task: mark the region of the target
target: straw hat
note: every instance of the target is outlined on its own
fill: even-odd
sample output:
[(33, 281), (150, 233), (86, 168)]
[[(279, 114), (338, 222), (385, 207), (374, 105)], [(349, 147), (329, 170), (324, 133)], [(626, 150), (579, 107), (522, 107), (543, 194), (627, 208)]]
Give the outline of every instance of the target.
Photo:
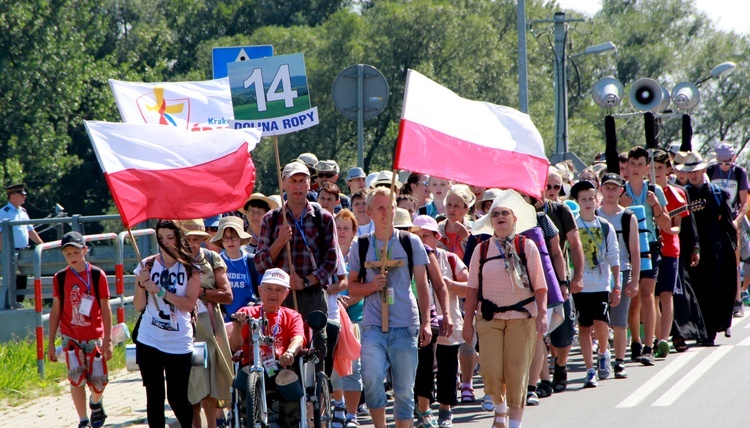
[(679, 152), (675, 158), (675, 162), (678, 162), (678, 157), (681, 162), (675, 165), (675, 169), (682, 172), (691, 172), (704, 169), (708, 166), (707, 165), (702, 158), (699, 153), (695, 152)]
[(266, 202), (269, 206), (271, 211), (279, 206), (276, 200), (272, 199), (273, 198), (268, 197), (261, 193), (253, 193), (247, 200), (239, 210), (242, 213), (247, 216), (247, 211), (246, 207), (248, 207), (249, 202), (254, 200), (258, 200)]
[(200, 236), (205, 239), (210, 237), (205, 228), (203, 219), (192, 219), (190, 220), (183, 220), (180, 222), (180, 226), (185, 232), (185, 236)]
[(474, 222), (474, 226), (471, 233), (475, 235), (484, 234), (494, 235), (494, 228), (491, 221), (491, 213), (496, 208), (501, 207), (510, 209), (514, 214), (517, 219), (515, 226), (515, 233), (520, 233), (537, 226), (536, 210), (533, 206), (525, 202), (522, 196), (514, 190), (510, 189), (501, 191), (499, 195), (494, 201), (488, 213)]
[[(377, 176), (369, 186), (373, 188), (379, 185), (386, 185), (390, 187), (393, 177), (393, 172), (385, 170), (379, 172)], [(396, 177), (395, 184), (395, 188), (400, 189), (404, 186)]]
[(394, 216), (394, 228), (403, 228), (409, 231), (413, 231), (418, 229), (412, 222), (411, 216), (407, 209), (400, 208), (396, 208)]
[(251, 239), (251, 235), (244, 231), (244, 222), (239, 217), (233, 216), (225, 216), (219, 221), (218, 230), (215, 236), (211, 240), (210, 242), (221, 248), (224, 248), (222, 238), (223, 238), (225, 229), (230, 228), (236, 232), (240, 239), (240, 245), (247, 245)]

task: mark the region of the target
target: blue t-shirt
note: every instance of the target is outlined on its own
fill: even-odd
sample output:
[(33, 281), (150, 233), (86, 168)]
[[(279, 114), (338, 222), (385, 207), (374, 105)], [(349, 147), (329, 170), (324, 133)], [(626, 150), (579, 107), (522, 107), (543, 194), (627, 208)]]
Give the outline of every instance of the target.
[[(399, 240), (398, 235), (394, 233), (388, 243), (390, 247), (390, 260), (403, 260), (403, 265), (391, 269), (388, 274), (388, 287), (394, 290), (393, 304), (389, 306), (389, 326), (395, 328), (402, 328), (414, 326), (419, 326), (419, 313), (416, 298), (412, 292), (407, 256)], [(364, 298), (363, 326), (381, 326), (381, 294), (377, 292)], [(413, 266), (424, 266), (428, 264), (427, 254), (421, 241), (415, 234), (409, 234), (413, 257)], [(377, 261), (382, 253), (383, 242), (374, 238), (374, 233), (367, 235), (369, 244), (366, 257), (366, 261)], [(359, 258), (359, 238), (352, 243), (349, 256), (351, 271), (359, 271), (361, 264)], [(371, 282), (378, 270), (373, 268), (368, 268), (365, 282)]]
[(225, 251), (222, 251), (221, 256), (227, 266), (227, 274), (233, 295), (233, 299), (232, 304), (224, 305), (225, 311), (225, 322), (230, 322), (229, 317), (242, 307), (246, 306), (248, 303), (257, 301), (256, 291), (258, 284), (253, 284), (246, 259), (250, 255), (243, 249), (241, 258), (235, 259), (231, 259), (227, 256)]

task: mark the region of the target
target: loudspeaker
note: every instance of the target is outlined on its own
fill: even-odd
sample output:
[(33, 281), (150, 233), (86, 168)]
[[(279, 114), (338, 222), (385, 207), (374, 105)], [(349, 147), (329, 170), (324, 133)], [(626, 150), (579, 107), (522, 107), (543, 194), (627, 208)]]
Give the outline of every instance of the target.
[(653, 79), (647, 78), (642, 78), (633, 83), (630, 90), (630, 102), (637, 110), (645, 111), (658, 112), (664, 97), (664, 91), (661, 85)]
[(700, 101), (700, 91), (695, 85), (689, 82), (681, 82), (673, 88), (671, 97), (676, 107), (680, 110), (690, 110), (698, 105)]
[(613, 77), (604, 77), (597, 81), (592, 90), (592, 98), (597, 105), (604, 109), (611, 109), (615, 108), (620, 104), (624, 92), (624, 88), (621, 82), (617, 79)]

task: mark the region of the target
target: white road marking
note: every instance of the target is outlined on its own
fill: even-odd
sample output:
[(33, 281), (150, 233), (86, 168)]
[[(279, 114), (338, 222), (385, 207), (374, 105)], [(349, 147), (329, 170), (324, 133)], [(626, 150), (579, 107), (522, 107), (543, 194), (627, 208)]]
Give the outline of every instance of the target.
[(749, 336), (736, 345), (737, 346), (750, 346), (750, 336)]
[(686, 375), (681, 379), (671, 388), (658, 399), (652, 406), (670, 406), (702, 376), (722, 358), (735, 347), (732, 345), (724, 345), (717, 348), (701, 361)]
[(702, 352), (706, 348), (693, 348), (672, 360), (662, 369), (624, 400), (615, 407), (620, 408), (624, 408), (635, 407), (648, 397), (652, 393), (677, 373), (689, 362)]

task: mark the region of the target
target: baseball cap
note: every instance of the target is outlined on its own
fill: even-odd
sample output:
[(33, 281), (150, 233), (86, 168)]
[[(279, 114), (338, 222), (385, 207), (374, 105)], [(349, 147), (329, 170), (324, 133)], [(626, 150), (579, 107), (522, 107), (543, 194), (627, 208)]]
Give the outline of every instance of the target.
[(570, 194), (572, 199), (577, 199), (578, 194), (579, 192), (591, 189), (596, 189), (593, 183), (586, 181), (579, 181), (572, 186), (570, 190)]
[(290, 288), (290, 276), (286, 272), (279, 268), (272, 268), (265, 271), (262, 279), (261, 284), (269, 284), (278, 285)]
[(282, 178), (288, 178), (294, 175), (299, 174), (304, 174), (310, 177), (310, 171), (305, 164), (298, 162), (291, 162), (285, 166), (282, 172)]
[(613, 173), (607, 173), (602, 176), (602, 185), (609, 183), (612, 183), (617, 185), (621, 187), (625, 185), (625, 181), (624, 180), (619, 174)]
[(717, 161), (722, 162), (730, 161), (734, 157), (735, 153), (734, 147), (730, 144), (726, 142), (721, 142), (716, 145), (715, 149), (716, 157)]
[(86, 247), (85, 238), (78, 232), (72, 231), (67, 233), (62, 237), (61, 242), (61, 249), (67, 246), (73, 246), (77, 248), (82, 248)]
[(437, 238), (440, 239), (442, 235), (439, 233), (437, 221), (432, 217), (428, 215), (419, 215), (414, 219), (413, 224), (416, 227), (420, 229), (425, 230), (431, 231), (437, 233)]

